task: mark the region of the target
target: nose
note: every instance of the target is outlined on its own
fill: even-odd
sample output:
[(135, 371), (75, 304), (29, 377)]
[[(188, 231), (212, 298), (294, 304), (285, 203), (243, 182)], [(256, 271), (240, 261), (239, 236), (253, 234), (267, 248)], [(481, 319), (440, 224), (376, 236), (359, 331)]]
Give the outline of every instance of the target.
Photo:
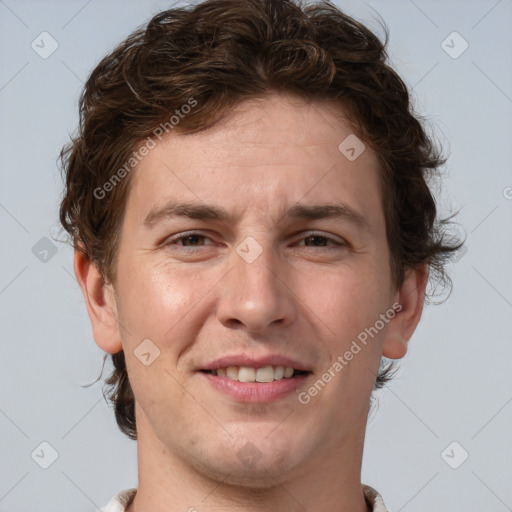
[[(285, 326), (294, 322), (297, 311), (296, 304), (296, 297), (293, 292), (287, 276), (286, 262), (269, 247), (258, 244), (261, 252), (254, 260), (245, 257), (243, 251), (232, 253), (232, 268), (225, 278), (217, 307), (217, 317), (222, 324), (229, 328), (239, 328), (243, 327), (250, 333), (265, 333), (269, 328), (277, 326)], [(253, 245), (250, 250), (256, 250)]]

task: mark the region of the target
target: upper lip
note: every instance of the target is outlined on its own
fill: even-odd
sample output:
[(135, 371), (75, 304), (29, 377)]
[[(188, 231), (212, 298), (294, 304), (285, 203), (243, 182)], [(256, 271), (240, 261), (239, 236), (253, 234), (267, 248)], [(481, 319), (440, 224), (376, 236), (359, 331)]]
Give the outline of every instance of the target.
[(253, 356), (246, 354), (240, 354), (236, 355), (230, 355), (221, 357), (212, 361), (202, 368), (202, 370), (214, 370), (220, 368), (226, 368), (230, 366), (260, 368), (268, 366), (274, 366), (291, 367), (296, 370), (303, 371), (311, 371), (311, 369), (306, 365), (292, 358), (283, 355), (275, 354), (271, 354), (264, 356)]

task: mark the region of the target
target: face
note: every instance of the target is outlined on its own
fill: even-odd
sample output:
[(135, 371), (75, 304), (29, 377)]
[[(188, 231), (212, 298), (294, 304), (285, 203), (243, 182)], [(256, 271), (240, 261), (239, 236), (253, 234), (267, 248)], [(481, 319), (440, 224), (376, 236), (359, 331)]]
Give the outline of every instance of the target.
[[(121, 233), (112, 306), (120, 326), (114, 335), (103, 325), (95, 325), (95, 340), (108, 352), (124, 349), (129, 378), (135, 395), (139, 437), (151, 438), (168, 457), (183, 460), (205, 475), (251, 485), (284, 475), (300, 475), (362, 444), (370, 396), (381, 356), (400, 357), (413, 324), (405, 311), (391, 315), (392, 304), (400, 301), (400, 292), (392, 287), (377, 158), (368, 146), (354, 161), (337, 148), (353, 132), (339, 110), (335, 115), (331, 106), (276, 95), (267, 99), (245, 103), (221, 123), (203, 133), (188, 135), (173, 134), (153, 148), (134, 171)], [(290, 371), (275, 367), (293, 367), (295, 376), (285, 377)], [(372, 336), (361, 334), (373, 326)]]

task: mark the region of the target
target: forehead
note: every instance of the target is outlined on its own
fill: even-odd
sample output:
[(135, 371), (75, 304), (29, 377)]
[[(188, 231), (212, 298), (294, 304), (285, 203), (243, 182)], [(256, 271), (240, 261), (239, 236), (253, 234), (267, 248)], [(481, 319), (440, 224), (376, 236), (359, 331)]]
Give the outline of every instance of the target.
[[(309, 102), (295, 96), (274, 94), (268, 97), (255, 99), (243, 102), (232, 109), (213, 128), (196, 134), (175, 137), (174, 142), (185, 148), (190, 145), (214, 148), (219, 147), (236, 149), (242, 151), (254, 148), (258, 150), (258, 161), (253, 163), (274, 165), (279, 162), (279, 155), (285, 156), (290, 151), (294, 157), (298, 152), (304, 155), (311, 153), (310, 148), (321, 146), (337, 150), (339, 143), (352, 133), (348, 118), (340, 105), (335, 105), (331, 102)], [(239, 153), (241, 161), (244, 153)], [(169, 142), (173, 142), (171, 136)]]
[(372, 216), (371, 209), (380, 209), (381, 204), (377, 157), (367, 146), (357, 158), (351, 161), (339, 148), (347, 140), (362, 144), (355, 136), (342, 108), (326, 102), (308, 102), (295, 97), (276, 95), (242, 103), (212, 128), (193, 134), (172, 133), (156, 145), (134, 170), (128, 201), (132, 212), (137, 211), (139, 225), (152, 207), (169, 199), (216, 202), (228, 209), (242, 211), (253, 206), (262, 212), (281, 212), (283, 205), (323, 200), (331, 203), (340, 200), (362, 213)]

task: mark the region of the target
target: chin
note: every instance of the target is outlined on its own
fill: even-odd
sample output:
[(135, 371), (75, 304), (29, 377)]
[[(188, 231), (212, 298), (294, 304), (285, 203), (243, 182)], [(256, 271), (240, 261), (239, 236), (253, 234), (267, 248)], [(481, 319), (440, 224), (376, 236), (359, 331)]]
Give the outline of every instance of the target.
[[(265, 429), (260, 426), (248, 429), (240, 429), (237, 436), (226, 435), (225, 439), (214, 442), (214, 446), (204, 446), (196, 468), (209, 477), (228, 485), (257, 489), (267, 489), (281, 484), (290, 478), (301, 466), (308, 457), (307, 443), (289, 433), (282, 432), (274, 432), (269, 435), (270, 429)], [(210, 456), (203, 458), (206, 451)]]
[(208, 461), (202, 460), (196, 469), (214, 482), (220, 482), (224, 485), (235, 487), (241, 489), (269, 489), (277, 487), (286, 482), (289, 478), (289, 471), (282, 467), (277, 467), (269, 461), (263, 463), (262, 459), (250, 466), (245, 466), (238, 460), (233, 460), (217, 461), (209, 464)]

